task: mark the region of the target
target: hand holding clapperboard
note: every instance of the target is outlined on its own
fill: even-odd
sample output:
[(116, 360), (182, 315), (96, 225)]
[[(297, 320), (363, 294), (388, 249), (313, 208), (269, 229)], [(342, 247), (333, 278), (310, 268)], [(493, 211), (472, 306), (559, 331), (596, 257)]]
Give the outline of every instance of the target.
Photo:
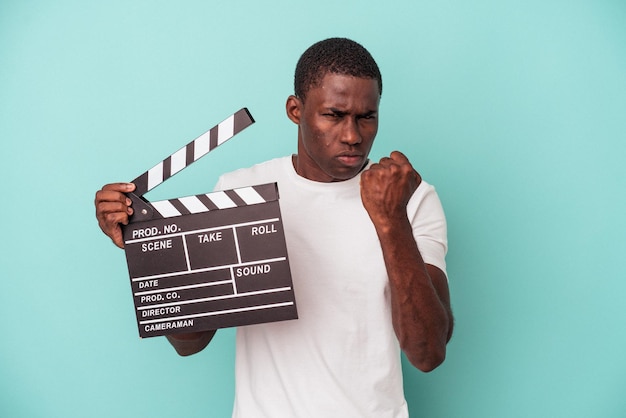
[(155, 202), (148, 202), (143, 195), (255, 122), (244, 107), (134, 180), (136, 188), (134, 193), (127, 193), (135, 210), (127, 225), (123, 227), (124, 244), (140, 337), (145, 337), (211, 330), (222, 328), (293, 319), (297, 319), (297, 313), (279, 205), (277, 184), (273, 183)]

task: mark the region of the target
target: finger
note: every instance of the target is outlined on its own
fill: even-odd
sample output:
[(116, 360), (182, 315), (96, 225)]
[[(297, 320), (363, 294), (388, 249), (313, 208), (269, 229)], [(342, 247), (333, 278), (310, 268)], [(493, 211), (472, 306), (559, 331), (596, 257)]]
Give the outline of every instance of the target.
[(393, 151), (390, 155), (390, 159), (397, 165), (401, 167), (408, 172), (410, 172), (419, 177), (419, 173), (415, 170), (408, 158), (400, 151)]
[(128, 225), (129, 219), (133, 212), (132, 208), (123, 205), (120, 209), (111, 204), (106, 204), (102, 210), (102, 206), (96, 210), (96, 219), (98, 220), (98, 224), (104, 233), (110, 236), (112, 231), (119, 228), (119, 224)]
[(377, 169), (378, 168), (383, 167), (387, 167), (390, 165), (395, 164), (394, 160), (392, 158), (388, 157), (383, 157), (379, 160), (378, 165)]
[(110, 191), (122, 193), (128, 193), (134, 191), (136, 188), (135, 184), (131, 183), (111, 183), (103, 186), (101, 190), (104, 191)]
[(408, 159), (402, 152), (398, 151), (393, 151), (390, 155), (390, 159), (392, 159), (394, 161), (401, 163), (408, 163), (409, 161)]
[(127, 213), (130, 208), (128, 204), (129, 202), (124, 199), (122, 201), (116, 200), (110, 200), (100, 201), (96, 203), (96, 214), (106, 214), (110, 213), (119, 212)]
[(129, 220), (128, 214), (124, 212), (113, 212), (107, 213), (102, 215), (100, 219), (107, 230), (113, 230), (119, 228), (119, 224), (127, 225)]
[(118, 202), (123, 203), (128, 206), (133, 202), (123, 193), (116, 191), (101, 190), (96, 192), (95, 203), (98, 204), (102, 202)]

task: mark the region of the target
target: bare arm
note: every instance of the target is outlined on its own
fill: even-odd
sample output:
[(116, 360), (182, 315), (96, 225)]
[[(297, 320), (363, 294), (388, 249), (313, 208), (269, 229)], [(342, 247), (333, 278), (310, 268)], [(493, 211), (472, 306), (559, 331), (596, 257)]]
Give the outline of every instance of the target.
[(436, 267), (424, 263), (414, 238), (411, 225), (407, 217), (406, 208), (408, 201), (421, 182), (421, 178), (404, 155), (394, 151), (389, 158), (383, 158), (378, 164), (374, 164), (361, 175), (361, 195), (364, 206), (373, 222), (379, 238), (387, 271), (389, 277), (393, 327), (402, 349), (411, 363), (422, 371), (431, 371), (444, 361), (446, 352), (446, 345), (452, 334), (453, 322), (447, 280), (444, 273)]
[[(135, 190), (135, 185), (131, 183), (114, 183), (106, 185), (96, 193), (95, 199), (96, 217), (101, 230), (112, 240), (114, 244), (120, 248), (124, 248), (124, 243), (121, 225), (127, 225), (133, 212), (131, 205), (131, 200), (124, 194)], [(210, 331), (182, 334), (178, 334), (166, 337), (180, 356), (186, 356), (197, 353), (205, 348), (209, 343), (215, 334), (216, 330)]]

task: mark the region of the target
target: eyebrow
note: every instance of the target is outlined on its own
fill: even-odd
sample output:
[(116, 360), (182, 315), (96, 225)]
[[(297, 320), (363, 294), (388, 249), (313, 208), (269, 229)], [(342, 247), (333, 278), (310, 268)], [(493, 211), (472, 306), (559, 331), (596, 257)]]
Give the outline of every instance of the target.
[[(338, 109), (338, 108), (333, 107), (329, 107), (328, 110), (338, 115), (342, 116), (350, 113), (350, 112)], [(376, 114), (379, 112), (376, 110), (369, 110), (362, 113), (358, 113), (357, 115), (358, 117), (362, 117), (371, 116)]]

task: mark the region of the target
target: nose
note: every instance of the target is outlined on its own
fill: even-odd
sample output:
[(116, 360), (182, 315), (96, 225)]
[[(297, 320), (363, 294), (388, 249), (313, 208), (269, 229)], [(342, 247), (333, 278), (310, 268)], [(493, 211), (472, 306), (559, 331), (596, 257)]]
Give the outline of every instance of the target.
[(354, 118), (346, 118), (344, 124), (342, 135), (342, 142), (350, 145), (354, 145), (358, 144), (362, 142), (362, 136), (359, 128), (358, 121)]

